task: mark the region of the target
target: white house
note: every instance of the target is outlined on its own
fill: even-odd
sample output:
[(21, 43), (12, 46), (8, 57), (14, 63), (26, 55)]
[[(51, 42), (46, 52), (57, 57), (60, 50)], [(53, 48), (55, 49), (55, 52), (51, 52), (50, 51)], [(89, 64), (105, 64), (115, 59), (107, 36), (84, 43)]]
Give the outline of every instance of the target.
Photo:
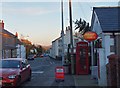
[[(52, 46), (50, 51), (51, 55), (50, 56), (54, 58), (59, 57), (63, 56), (62, 55), (62, 37), (60, 37), (58, 38), (53, 41), (52, 42)], [(64, 55), (66, 55), (67, 54), (68, 44), (70, 44), (70, 27), (68, 27), (70, 26), (66, 27), (66, 30), (64, 36)], [(76, 47), (76, 43), (81, 40), (79, 39), (81, 38), (75, 37), (73, 34), (73, 43), (74, 49)], [(74, 52), (75, 52), (75, 51), (74, 50)]]
[(52, 44), (51, 53), (50, 51), (51, 55), (50, 56), (54, 58), (60, 57), (61, 56), (61, 52), (60, 54), (61, 50), (59, 50), (59, 46), (60, 47), (58, 43), (60, 42), (60, 37), (58, 38), (53, 41), (52, 40)]
[[(99, 87), (100, 86), (107, 86), (107, 79), (106, 64), (108, 63), (108, 59), (107, 56), (109, 56), (111, 54), (115, 54), (119, 55), (120, 49), (120, 21), (118, 14), (119, 16), (118, 12), (120, 11), (120, 7), (94, 7), (93, 10), (92, 18), (91, 23), (91, 27), (92, 31), (96, 32), (98, 34), (98, 38), (92, 45), (93, 48), (91, 49), (92, 53), (92, 74), (90, 74), (94, 77), (95, 77), (95, 75), (98, 80)], [(97, 69), (95, 68), (97, 67)], [(95, 70), (96, 69), (96, 72)]]

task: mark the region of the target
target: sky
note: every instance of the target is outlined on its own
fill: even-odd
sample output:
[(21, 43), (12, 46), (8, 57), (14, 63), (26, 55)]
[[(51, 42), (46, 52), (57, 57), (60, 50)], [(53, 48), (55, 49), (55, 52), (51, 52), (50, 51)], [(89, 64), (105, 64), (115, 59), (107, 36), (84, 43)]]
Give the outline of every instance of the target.
[[(60, 33), (62, 28), (61, 24), (61, 5), (60, 0), (56, 1), (52, 1), (47, 0), (43, 1), (38, 0), (30, 1), (32, 0), (21, 1), (16, 2), (13, 0), (5, 0), (0, 3), (0, 19), (4, 21), (5, 25), (5, 29), (13, 33), (14, 35), (17, 31), (18, 32), (19, 38), (25, 38), (29, 40), (34, 44), (38, 44), (46, 46), (51, 45), (53, 40), (57, 39), (60, 35)], [(98, 2), (96, 2), (93, 0), (92, 2), (88, 2), (91, 0), (85, 2), (78, 0), (78, 1), (76, 0), (72, 2), (72, 20), (74, 21), (81, 18), (85, 20), (90, 23), (91, 22), (92, 10), (93, 7), (106, 6), (118, 6), (118, 1), (120, 0), (109, 0), (106, 2), (102, 1)], [(64, 13), (63, 11), (64, 17), (64, 29), (65, 31), (65, 27), (69, 25), (69, 10), (68, 1), (64, 0), (63, 0), (64, 4)], [(74, 29), (74, 22), (73, 24), (73, 31)]]

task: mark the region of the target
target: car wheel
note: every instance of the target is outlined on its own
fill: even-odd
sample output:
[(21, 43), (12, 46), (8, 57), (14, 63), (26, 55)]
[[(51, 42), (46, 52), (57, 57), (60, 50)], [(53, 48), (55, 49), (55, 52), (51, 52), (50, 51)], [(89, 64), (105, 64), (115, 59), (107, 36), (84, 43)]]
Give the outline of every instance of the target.
[(19, 76), (17, 82), (16, 81), (16, 86), (19, 86), (21, 82), (21, 76)]
[(28, 81), (31, 81), (31, 72), (28, 79)]

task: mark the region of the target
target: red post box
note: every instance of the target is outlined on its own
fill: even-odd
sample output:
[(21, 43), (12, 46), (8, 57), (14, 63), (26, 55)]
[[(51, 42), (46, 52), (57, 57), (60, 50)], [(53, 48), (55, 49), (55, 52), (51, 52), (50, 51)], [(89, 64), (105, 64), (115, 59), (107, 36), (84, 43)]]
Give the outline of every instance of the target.
[(60, 80), (64, 81), (64, 76), (65, 78), (64, 73), (65, 75), (64, 71), (64, 67), (62, 66), (58, 67), (56, 67), (55, 70), (55, 79), (56, 81)]

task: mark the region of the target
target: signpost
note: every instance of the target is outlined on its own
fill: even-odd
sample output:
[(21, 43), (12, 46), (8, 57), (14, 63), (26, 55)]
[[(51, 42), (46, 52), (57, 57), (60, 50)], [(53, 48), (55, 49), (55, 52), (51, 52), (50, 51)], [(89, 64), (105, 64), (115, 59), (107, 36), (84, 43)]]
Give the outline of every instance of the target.
[[(89, 42), (89, 43), (96, 40), (98, 37), (97, 33), (92, 31), (90, 31), (86, 32), (83, 36), (83, 38)], [(92, 55), (91, 60), (92, 58), (91, 65), (92, 66), (91, 70), (93, 70), (93, 61), (94, 53), (93, 54), (94, 50), (93, 46), (94, 48), (94, 44), (95, 43), (91, 44), (91, 57)], [(92, 72), (91, 74), (93, 74)]]

